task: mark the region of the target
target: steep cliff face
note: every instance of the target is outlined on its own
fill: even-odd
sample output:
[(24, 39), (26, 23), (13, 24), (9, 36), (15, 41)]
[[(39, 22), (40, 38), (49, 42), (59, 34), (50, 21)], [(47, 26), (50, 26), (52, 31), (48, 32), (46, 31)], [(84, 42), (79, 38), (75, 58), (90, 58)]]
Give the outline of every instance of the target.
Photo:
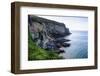
[[(30, 25), (31, 28), (35, 28), (34, 29), (35, 32), (40, 31), (44, 31), (49, 35), (50, 35), (55, 38), (63, 37), (69, 35), (70, 33), (69, 29), (65, 27), (65, 24), (63, 23), (58, 22), (51, 20), (50, 20), (43, 18), (31, 15), (29, 15), (28, 18), (29, 21), (28, 21)], [(31, 31), (33, 31), (32, 29)]]
[(32, 15), (28, 15), (28, 20), (29, 32), (33, 33), (32, 34), (33, 41), (34, 40), (35, 40), (38, 46), (39, 45), (41, 47), (45, 48), (46, 47), (46, 43), (50, 40), (56, 40), (56, 39), (64, 37), (70, 35), (70, 33), (69, 28), (66, 28), (64, 23), (62, 23), (55, 21), (43, 18)]

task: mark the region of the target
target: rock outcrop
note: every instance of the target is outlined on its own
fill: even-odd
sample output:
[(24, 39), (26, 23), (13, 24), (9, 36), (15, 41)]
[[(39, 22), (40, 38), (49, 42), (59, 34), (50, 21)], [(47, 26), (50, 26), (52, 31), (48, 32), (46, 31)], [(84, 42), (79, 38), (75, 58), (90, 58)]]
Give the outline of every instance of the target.
[(36, 16), (32, 15), (28, 15), (28, 20), (29, 32), (33, 33), (32, 34), (32, 37), (35, 42), (36, 40), (37, 45), (38, 45), (43, 48), (47, 48), (47, 45), (46, 44), (51, 41), (53, 44), (53, 46), (57, 46), (55, 45), (58, 44), (60, 42), (61, 43), (62, 41), (62, 43), (70, 40), (63, 39), (63, 37), (70, 35), (70, 32), (68, 27), (67, 29), (64, 23), (62, 23), (55, 21), (51, 20)]

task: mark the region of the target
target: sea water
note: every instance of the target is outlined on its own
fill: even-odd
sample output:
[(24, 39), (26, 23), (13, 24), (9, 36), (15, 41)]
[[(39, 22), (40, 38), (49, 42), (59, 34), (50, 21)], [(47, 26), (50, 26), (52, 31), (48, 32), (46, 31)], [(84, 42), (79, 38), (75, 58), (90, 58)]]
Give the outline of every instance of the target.
[(70, 46), (65, 48), (64, 47), (65, 53), (59, 54), (62, 56), (66, 59), (70, 59), (83, 58), (88, 58), (88, 31), (71, 31), (72, 34), (64, 38), (71, 40), (72, 41), (67, 42), (70, 43)]

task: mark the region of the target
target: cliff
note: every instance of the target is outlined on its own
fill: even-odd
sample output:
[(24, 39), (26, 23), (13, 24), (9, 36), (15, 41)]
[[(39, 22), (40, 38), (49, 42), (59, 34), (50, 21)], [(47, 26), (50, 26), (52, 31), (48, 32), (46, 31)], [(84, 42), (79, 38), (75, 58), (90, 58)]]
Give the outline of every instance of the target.
[[(52, 50), (53, 48), (53, 50), (57, 48), (56, 47), (60, 44), (61, 47), (65, 41), (66, 42), (69, 40), (65, 40), (63, 37), (70, 35), (70, 33), (69, 28), (66, 28), (64, 23), (59, 22), (51, 20), (36, 16), (32, 15), (28, 15), (28, 22), (29, 32), (31, 33), (33, 41), (35, 41), (37, 45), (43, 48), (48, 48), (48, 44), (53, 44), (49, 46), (53, 46)], [(68, 44), (64, 44), (65, 46)]]
[(31, 15), (28, 16), (29, 20), (29, 24), (33, 26), (34, 24), (34, 27), (36, 23), (37, 28), (36, 26), (36, 30), (38, 27), (40, 30), (44, 28), (47, 33), (48, 34), (55, 38), (63, 37), (69, 35), (70, 33), (69, 28), (66, 28), (64, 23), (62, 23), (55, 21), (43, 18)]

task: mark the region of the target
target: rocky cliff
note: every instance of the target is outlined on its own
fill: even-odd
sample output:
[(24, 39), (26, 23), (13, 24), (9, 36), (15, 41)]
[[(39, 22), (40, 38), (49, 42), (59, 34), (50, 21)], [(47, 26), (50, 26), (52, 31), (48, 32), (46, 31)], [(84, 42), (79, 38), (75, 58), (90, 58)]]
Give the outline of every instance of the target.
[(62, 23), (55, 21), (47, 19), (32, 15), (28, 15), (28, 20), (29, 32), (33, 33), (32, 34), (33, 41), (34, 40), (35, 40), (37, 44), (41, 47), (46, 48), (46, 43), (49, 41), (56, 41), (56, 43), (58, 39), (61, 40), (62, 40), (63, 37), (70, 35), (70, 33), (69, 28), (66, 28), (64, 23)]

